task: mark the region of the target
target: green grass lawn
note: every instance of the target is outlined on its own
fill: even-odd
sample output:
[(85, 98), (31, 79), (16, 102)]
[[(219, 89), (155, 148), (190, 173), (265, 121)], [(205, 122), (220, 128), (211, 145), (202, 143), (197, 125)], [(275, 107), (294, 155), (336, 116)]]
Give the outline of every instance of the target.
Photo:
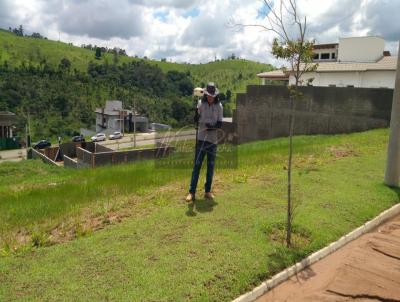
[[(215, 177), (215, 201), (207, 201), (200, 198), (193, 204), (187, 205), (183, 200), (189, 181), (190, 169), (159, 169), (151, 162), (79, 171), (52, 168), (35, 161), (0, 164), (0, 217), (2, 256), (0, 260), (0, 301), (228, 301), (245, 292), (268, 277), (350, 231), (399, 201), (399, 192), (386, 187), (383, 182), (388, 131), (384, 129), (348, 135), (326, 136), (299, 136), (294, 139), (295, 150), (294, 193), (296, 205), (294, 248), (288, 250), (284, 245), (287, 139), (277, 139), (240, 145), (238, 149), (239, 163), (237, 169), (217, 169)], [(27, 240), (25, 246), (15, 240), (21, 236)], [(202, 188), (204, 172), (198, 187)]]

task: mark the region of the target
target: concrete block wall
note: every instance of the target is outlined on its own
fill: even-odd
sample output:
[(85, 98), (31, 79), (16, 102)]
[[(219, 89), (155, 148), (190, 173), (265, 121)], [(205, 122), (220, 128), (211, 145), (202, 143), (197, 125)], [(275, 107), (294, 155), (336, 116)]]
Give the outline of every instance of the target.
[[(388, 127), (390, 119), (393, 90), (381, 88), (364, 88), (314, 87), (300, 87), (305, 98), (296, 102), (295, 107), (296, 114), (295, 121), (295, 134), (334, 134), (356, 132), (377, 128)], [(246, 94), (237, 94), (237, 104), (233, 118), (233, 122), (236, 132), (236, 143), (243, 143), (251, 141), (289, 136), (289, 93), (286, 86), (248, 86)]]
[(66, 155), (63, 156), (64, 162), (64, 167), (67, 168), (77, 168), (78, 166), (78, 162), (75, 160), (71, 158)]
[[(100, 166), (117, 164), (142, 160), (154, 159), (166, 156), (173, 152), (174, 148), (169, 146), (162, 146), (164, 147), (135, 150), (125, 151), (112, 151), (93, 153), (81, 148), (76, 148), (77, 158), (77, 167), (93, 167)], [(72, 166), (72, 163), (68, 162), (69, 165)], [(102, 149), (100, 146), (99, 150)], [(64, 155), (64, 160), (66, 157)], [(110, 150), (103, 146), (106, 149)]]
[(109, 148), (104, 146), (97, 143), (95, 145), (95, 151), (96, 153), (101, 152), (109, 152), (113, 151), (113, 150)]
[(40, 159), (44, 162), (51, 165), (57, 166), (56, 162), (51, 159), (44, 154), (37, 150), (33, 149), (31, 149), (32, 154), (32, 158), (35, 159)]
[(93, 162), (93, 157), (94, 153), (91, 152), (84, 149), (80, 147), (79, 146), (76, 150), (77, 156), (78, 167), (94, 167)]

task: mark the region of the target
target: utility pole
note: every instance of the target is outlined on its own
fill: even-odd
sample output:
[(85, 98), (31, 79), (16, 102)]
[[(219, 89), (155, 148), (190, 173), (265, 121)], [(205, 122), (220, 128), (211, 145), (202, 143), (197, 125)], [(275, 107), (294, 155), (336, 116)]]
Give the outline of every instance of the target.
[(29, 150), (31, 145), (30, 130), (30, 116), (29, 111), (28, 109), (27, 116), (27, 121), (25, 129), (26, 143), (26, 158), (29, 159)]
[(134, 99), (133, 117), (134, 131), (134, 148), (136, 148), (136, 100)]
[(122, 134), (124, 137), (125, 127), (125, 118), (126, 112), (125, 109), (122, 113), (123, 117), (122, 115)]
[(27, 143), (27, 147), (28, 149), (31, 145), (31, 134), (30, 119), (30, 114), (29, 110), (27, 116), (28, 126), (27, 124), (28, 128)]
[(122, 134), (122, 111), (120, 108), (119, 112), (120, 124), (120, 130)]
[(26, 122), (25, 129), (25, 146), (27, 150), (28, 148), (28, 126)]
[(385, 177), (385, 182), (388, 186), (395, 187), (399, 187), (400, 175), (400, 40), (399, 42), (399, 48), (398, 55), (396, 76), (395, 85), (393, 96), (392, 111), (391, 116), (390, 129), (388, 149), (387, 162)]

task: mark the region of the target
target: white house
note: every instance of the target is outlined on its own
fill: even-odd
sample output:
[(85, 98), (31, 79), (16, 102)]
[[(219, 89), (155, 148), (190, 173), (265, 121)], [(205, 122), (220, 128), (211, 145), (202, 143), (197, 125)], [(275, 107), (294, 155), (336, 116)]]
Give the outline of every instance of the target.
[(96, 114), (96, 132), (104, 132), (109, 134), (115, 131), (126, 132), (132, 132), (135, 126), (137, 131), (138, 130), (142, 132), (148, 132), (148, 120), (146, 117), (142, 117), (138, 115), (131, 110), (123, 109), (122, 102), (118, 100), (107, 100), (104, 108), (96, 108), (95, 112)]
[[(314, 62), (318, 63), (317, 71), (305, 73), (301, 78), (302, 85), (306, 85), (312, 79), (311, 85), (316, 86), (355, 87), (374, 88), (394, 88), (397, 63), (397, 56), (391, 56), (389, 52), (384, 50), (385, 42), (383, 38), (372, 36), (364, 37), (341, 38), (337, 44), (320, 44), (314, 46)], [(266, 84), (272, 80), (278, 80), (286, 82), (293, 85), (295, 81), (294, 75), (289, 72), (279, 71), (268, 72), (257, 75), (262, 79), (262, 84)], [(276, 79), (279, 72), (281, 79)]]

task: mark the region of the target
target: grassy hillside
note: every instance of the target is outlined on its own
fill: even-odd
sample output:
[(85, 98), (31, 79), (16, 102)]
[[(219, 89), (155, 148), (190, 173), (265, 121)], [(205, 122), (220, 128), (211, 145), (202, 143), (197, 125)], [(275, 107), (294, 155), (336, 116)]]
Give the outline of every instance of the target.
[[(27, 37), (19, 37), (5, 30), (0, 30), (0, 64), (6, 61), (13, 66), (18, 66), (24, 62), (27, 64), (30, 62), (37, 65), (44, 61), (54, 66), (58, 66), (62, 58), (66, 58), (70, 60), (72, 64), (72, 69), (75, 68), (80, 71), (86, 71), (88, 63), (91, 61), (99, 63), (103, 63), (107, 61), (110, 65), (115, 60), (113, 54), (103, 54), (101, 60), (95, 60), (95, 52), (87, 49), (85, 49), (61, 42)], [(228, 88), (234, 92), (244, 92), (247, 85), (260, 83), (255, 74), (263, 71), (267, 71), (273, 68), (269, 65), (251, 61), (250, 60), (227, 60), (203, 64), (182, 64), (149, 60), (145, 60), (149, 63), (157, 65), (165, 72), (172, 70), (184, 72), (190, 72), (196, 86), (209, 81), (213, 81), (217, 83), (221, 91), (225, 93)], [(124, 56), (118, 56), (119, 64), (142, 59), (140, 59)]]
[(189, 185), (190, 169), (159, 169), (150, 161), (127, 165), (75, 171), (46, 166), (39, 162), (29, 161), (0, 165), (0, 301), (229, 301), (263, 281), (276, 272), (337, 239), (399, 201), (398, 191), (389, 188), (382, 183), (387, 144), (387, 129), (356, 134), (329, 136), (299, 136), (294, 138), (294, 195), (296, 206), (294, 225), (294, 248), (285, 249), (284, 234), (286, 182), (287, 138), (262, 141), (241, 145), (238, 150), (238, 167), (234, 169), (222, 169), (217, 166), (214, 189), (217, 198), (213, 201), (204, 200), (201, 195), (204, 170), (200, 179), (198, 201), (188, 205), (182, 200)]

